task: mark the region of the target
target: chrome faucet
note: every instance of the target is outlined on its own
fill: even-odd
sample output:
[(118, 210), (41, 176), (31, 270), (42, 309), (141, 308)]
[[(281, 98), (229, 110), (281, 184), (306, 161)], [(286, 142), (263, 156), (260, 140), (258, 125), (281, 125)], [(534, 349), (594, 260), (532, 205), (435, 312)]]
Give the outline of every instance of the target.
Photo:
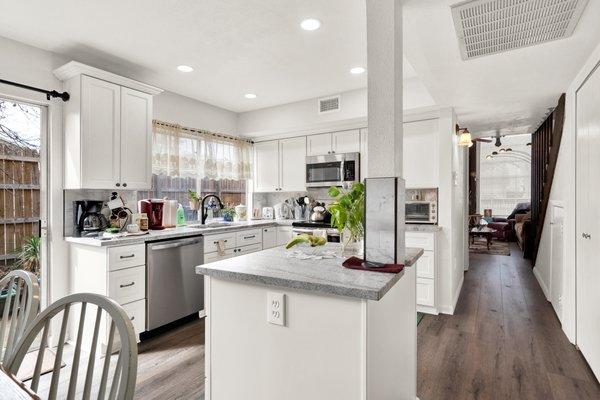
[(224, 207), (222, 203), (220, 198), (216, 195), (212, 194), (208, 194), (202, 198), (201, 204), (201, 208), (202, 216), (201, 221), (202, 225), (204, 225), (208, 216), (208, 214), (205, 209), (205, 202), (208, 198), (212, 197), (216, 199), (218, 202), (220, 208), (223, 209)]

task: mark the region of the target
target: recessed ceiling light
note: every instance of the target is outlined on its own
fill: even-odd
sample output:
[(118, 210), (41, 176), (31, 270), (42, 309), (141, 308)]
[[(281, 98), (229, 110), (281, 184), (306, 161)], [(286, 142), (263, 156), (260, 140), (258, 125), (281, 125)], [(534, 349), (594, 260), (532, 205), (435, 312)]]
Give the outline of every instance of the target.
[(363, 67), (352, 67), (350, 71), (351, 74), (355, 74), (356, 75), (364, 73), (367, 70)]
[(248, 99), (254, 99), (258, 96), (256, 94), (250, 93), (246, 93), (244, 97)]
[(302, 29), (309, 31), (313, 31), (319, 29), (321, 25), (321, 21), (317, 19), (311, 18), (302, 21), (300, 25)]
[(181, 72), (192, 72), (194, 70), (191, 66), (185, 65), (180, 65), (176, 68)]

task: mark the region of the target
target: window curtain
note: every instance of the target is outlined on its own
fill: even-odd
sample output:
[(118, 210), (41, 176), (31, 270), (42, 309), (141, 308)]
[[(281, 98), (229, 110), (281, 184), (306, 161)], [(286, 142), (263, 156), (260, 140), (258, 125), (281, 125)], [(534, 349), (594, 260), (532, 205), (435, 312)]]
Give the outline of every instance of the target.
[(153, 173), (157, 175), (163, 174), (171, 177), (192, 178), (207, 178), (217, 180), (221, 179), (240, 180), (246, 180), (251, 178), (252, 162), (252, 152), (251, 143), (246, 141), (227, 137), (209, 132), (191, 129), (154, 120), (153, 127)]

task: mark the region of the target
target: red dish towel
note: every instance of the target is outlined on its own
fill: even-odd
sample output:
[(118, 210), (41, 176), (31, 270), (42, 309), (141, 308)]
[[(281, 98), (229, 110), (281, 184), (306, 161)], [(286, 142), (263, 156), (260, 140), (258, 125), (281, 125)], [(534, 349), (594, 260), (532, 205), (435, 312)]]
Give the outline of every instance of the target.
[(358, 270), (379, 272), (394, 273), (398, 273), (402, 271), (405, 266), (402, 264), (387, 264), (381, 267), (365, 267), (363, 264), (363, 260), (359, 258), (355, 257), (351, 257), (344, 261), (342, 265), (346, 268)]

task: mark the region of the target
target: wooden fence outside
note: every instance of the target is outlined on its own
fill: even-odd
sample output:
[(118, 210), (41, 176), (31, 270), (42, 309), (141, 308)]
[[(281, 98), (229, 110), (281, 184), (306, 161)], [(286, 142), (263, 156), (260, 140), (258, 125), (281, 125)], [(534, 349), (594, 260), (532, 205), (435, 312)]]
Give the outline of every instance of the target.
[(39, 236), (40, 202), (40, 156), (37, 150), (22, 147), (0, 140), (0, 278), (4, 275), (5, 271), (10, 270), (15, 261), (18, 252), (25, 242), (33, 236)]

